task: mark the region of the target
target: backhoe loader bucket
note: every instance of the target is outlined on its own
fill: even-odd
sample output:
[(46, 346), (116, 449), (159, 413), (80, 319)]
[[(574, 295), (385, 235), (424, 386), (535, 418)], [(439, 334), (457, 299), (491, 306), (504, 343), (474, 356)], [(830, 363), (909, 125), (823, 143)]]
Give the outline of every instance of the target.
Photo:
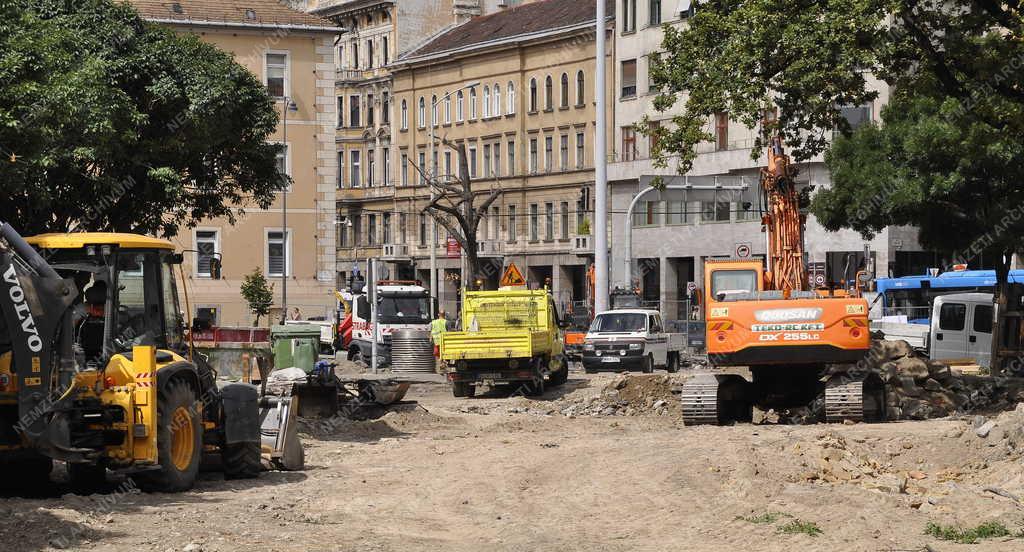
[(297, 431), (297, 398), (289, 396), (264, 396), (260, 402), (261, 440), (263, 455), (275, 469), (287, 471), (297, 471), (304, 469), (304, 452)]

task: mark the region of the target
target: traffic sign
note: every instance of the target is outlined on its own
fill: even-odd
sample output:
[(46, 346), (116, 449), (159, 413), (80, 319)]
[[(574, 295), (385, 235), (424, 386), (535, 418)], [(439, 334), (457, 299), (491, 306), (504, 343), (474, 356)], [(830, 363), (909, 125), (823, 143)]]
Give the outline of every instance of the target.
[(691, 281), (687, 283), (687, 289), (688, 293), (692, 294), (697, 289), (697, 285), (696, 282)]
[(749, 258), (751, 254), (751, 249), (750, 244), (746, 243), (740, 243), (736, 245), (735, 252), (736, 258)]
[(514, 263), (510, 263), (504, 273), (500, 282), (500, 287), (517, 287), (526, 285), (526, 281), (522, 274)]

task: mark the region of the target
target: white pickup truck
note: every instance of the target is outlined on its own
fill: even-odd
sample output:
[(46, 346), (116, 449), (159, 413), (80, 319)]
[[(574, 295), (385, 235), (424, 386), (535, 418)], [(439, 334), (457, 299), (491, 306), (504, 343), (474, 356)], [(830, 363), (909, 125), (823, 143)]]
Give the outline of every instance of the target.
[(993, 295), (989, 293), (959, 293), (935, 297), (929, 324), (914, 324), (899, 320), (881, 320), (871, 321), (872, 332), (880, 332), (887, 340), (904, 340), (913, 347), (926, 353), (933, 360), (971, 359), (981, 366), (990, 366), (993, 318)]
[(602, 370), (640, 370), (646, 373), (653, 372), (655, 368), (663, 368), (670, 372), (678, 371), (680, 364), (680, 356), (685, 347), (685, 337), (682, 333), (666, 333), (660, 312), (656, 310), (642, 309), (623, 309), (601, 312), (596, 315), (584, 340), (582, 358), (586, 372), (593, 373)]

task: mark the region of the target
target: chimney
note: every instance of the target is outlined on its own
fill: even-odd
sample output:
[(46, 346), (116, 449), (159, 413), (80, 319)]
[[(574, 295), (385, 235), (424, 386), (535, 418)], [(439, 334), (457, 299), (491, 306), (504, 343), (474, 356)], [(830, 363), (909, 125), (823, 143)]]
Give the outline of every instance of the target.
[[(453, 0), (453, 12), (456, 24), (459, 25), (466, 23), (471, 19), (482, 14), (482, 0)], [(499, 3), (506, 2), (509, 0), (499, 0)]]

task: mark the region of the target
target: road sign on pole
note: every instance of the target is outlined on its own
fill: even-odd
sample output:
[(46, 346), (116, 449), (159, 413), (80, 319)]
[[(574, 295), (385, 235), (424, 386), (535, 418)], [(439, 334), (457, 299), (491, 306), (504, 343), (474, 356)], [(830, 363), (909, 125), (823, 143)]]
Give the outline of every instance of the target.
[(520, 287), (526, 285), (526, 281), (522, 274), (514, 263), (510, 263), (504, 273), (500, 282), (500, 287)]

